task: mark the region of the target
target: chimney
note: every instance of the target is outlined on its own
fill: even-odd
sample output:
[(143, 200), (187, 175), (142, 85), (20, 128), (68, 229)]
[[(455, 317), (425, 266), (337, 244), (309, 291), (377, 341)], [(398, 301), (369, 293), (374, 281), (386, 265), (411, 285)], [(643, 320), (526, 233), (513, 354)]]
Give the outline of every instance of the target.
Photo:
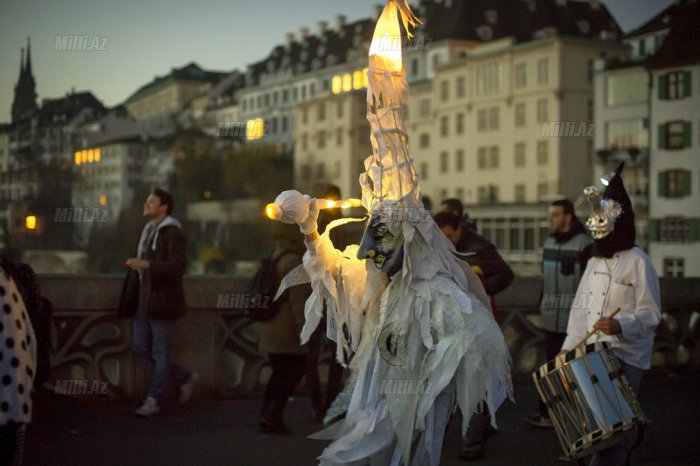
[(335, 17), (336, 21), (336, 28), (337, 32), (340, 32), (345, 25), (346, 17), (347, 16), (342, 15), (338, 15)]
[(375, 4), (374, 7), (374, 19), (376, 22), (379, 18), (384, 8), (384, 6), (379, 4)]
[(290, 45), (295, 42), (295, 37), (294, 33), (288, 33), (286, 34), (287, 42)]
[(328, 22), (326, 21), (318, 21), (318, 26), (319, 32), (321, 35), (326, 33), (328, 25)]
[(592, 10), (600, 10), (600, 0), (589, 0), (589, 3)]
[(302, 40), (302, 41), (307, 39), (309, 35), (309, 28), (307, 27), (303, 27), (301, 28), (300, 29), (300, 40)]

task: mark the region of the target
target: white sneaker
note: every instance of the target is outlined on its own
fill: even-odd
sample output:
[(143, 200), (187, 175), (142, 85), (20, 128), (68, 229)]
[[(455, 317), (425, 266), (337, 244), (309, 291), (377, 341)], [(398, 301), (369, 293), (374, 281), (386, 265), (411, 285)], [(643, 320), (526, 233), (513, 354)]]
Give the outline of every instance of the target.
[(147, 397), (146, 401), (140, 408), (135, 411), (135, 414), (138, 415), (148, 417), (158, 413), (160, 409), (155, 399), (151, 397)]
[(199, 377), (199, 376), (196, 372), (192, 372), (187, 382), (186, 382), (180, 386), (180, 395), (178, 401), (179, 404), (184, 404), (188, 402), (191, 397), (193, 393), (193, 389)]

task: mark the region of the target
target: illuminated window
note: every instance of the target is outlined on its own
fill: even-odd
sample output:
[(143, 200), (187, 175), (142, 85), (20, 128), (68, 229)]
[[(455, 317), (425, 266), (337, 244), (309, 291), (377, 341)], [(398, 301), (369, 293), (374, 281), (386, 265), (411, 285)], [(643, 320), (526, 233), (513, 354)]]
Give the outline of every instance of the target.
[(347, 73), (343, 75), (343, 82), (342, 89), (344, 92), (348, 92), (352, 90), (352, 75), (349, 73)]
[(368, 68), (364, 68), (362, 71), (363, 75), (363, 87), (366, 88), (368, 87)]
[(354, 90), (358, 90), (362, 88), (363, 86), (363, 75), (362, 71), (355, 71), (353, 74), (353, 88)]
[(263, 137), (263, 119), (259, 118), (258, 119), (248, 120), (247, 123), (247, 140), (255, 140), (259, 139)]
[(81, 164), (81, 160), (80, 153), (78, 150), (74, 155), (74, 160), (76, 165), (80, 165)]
[(101, 194), (99, 198), (99, 203), (101, 206), (105, 206), (106, 204), (106, 196), (105, 194)]
[(87, 159), (89, 163), (93, 163), (94, 161), (94, 153), (93, 149), (89, 149), (87, 152)]
[(100, 162), (101, 158), (101, 152), (100, 148), (96, 148), (94, 154), (94, 158), (95, 162)]
[(32, 230), (36, 229), (37, 225), (37, 220), (36, 216), (30, 215), (31, 216), (26, 216), (25, 221), (25, 225), (28, 230)]
[(342, 90), (342, 80), (341, 76), (334, 76), (332, 79), (332, 85), (331, 83), (332, 93), (335, 94), (339, 94)]

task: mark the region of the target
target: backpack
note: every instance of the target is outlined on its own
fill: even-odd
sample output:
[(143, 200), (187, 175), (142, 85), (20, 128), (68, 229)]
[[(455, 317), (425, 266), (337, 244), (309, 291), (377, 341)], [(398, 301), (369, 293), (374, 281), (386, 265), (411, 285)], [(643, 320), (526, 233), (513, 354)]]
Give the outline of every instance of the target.
[(277, 300), (273, 301), (283, 277), (279, 277), (277, 273), (277, 263), (281, 257), (287, 254), (287, 251), (283, 251), (277, 258), (273, 259), (272, 256), (262, 259), (260, 267), (248, 286), (246, 294), (242, 303), (237, 306), (244, 311), (244, 315), (256, 321), (267, 321), (276, 316), (280, 309), (281, 305), (285, 300), (287, 292), (285, 291)]
[(51, 336), (53, 307), (51, 302), (45, 297), (41, 293), (36, 275), (29, 264), (14, 262), (6, 256), (2, 256), (1, 264), (15, 282), (27, 310), (31, 324), (33, 328), (36, 340), (37, 357), (36, 366), (36, 372), (33, 383), (36, 388), (49, 379), (51, 368), (51, 357), (52, 347)]

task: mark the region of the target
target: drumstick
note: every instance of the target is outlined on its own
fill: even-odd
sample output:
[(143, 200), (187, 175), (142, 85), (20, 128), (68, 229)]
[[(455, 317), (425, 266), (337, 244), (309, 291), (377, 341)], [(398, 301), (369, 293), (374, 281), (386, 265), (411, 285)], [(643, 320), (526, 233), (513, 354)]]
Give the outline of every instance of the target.
[[(594, 333), (598, 331), (598, 330), (594, 328), (574, 347), (577, 347), (583, 345), (589, 337), (591, 337)], [(620, 312), (621, 308), (619, 307), (608, 316), (606, 318), (610, 319), (613, 318), (616, 314)]]

